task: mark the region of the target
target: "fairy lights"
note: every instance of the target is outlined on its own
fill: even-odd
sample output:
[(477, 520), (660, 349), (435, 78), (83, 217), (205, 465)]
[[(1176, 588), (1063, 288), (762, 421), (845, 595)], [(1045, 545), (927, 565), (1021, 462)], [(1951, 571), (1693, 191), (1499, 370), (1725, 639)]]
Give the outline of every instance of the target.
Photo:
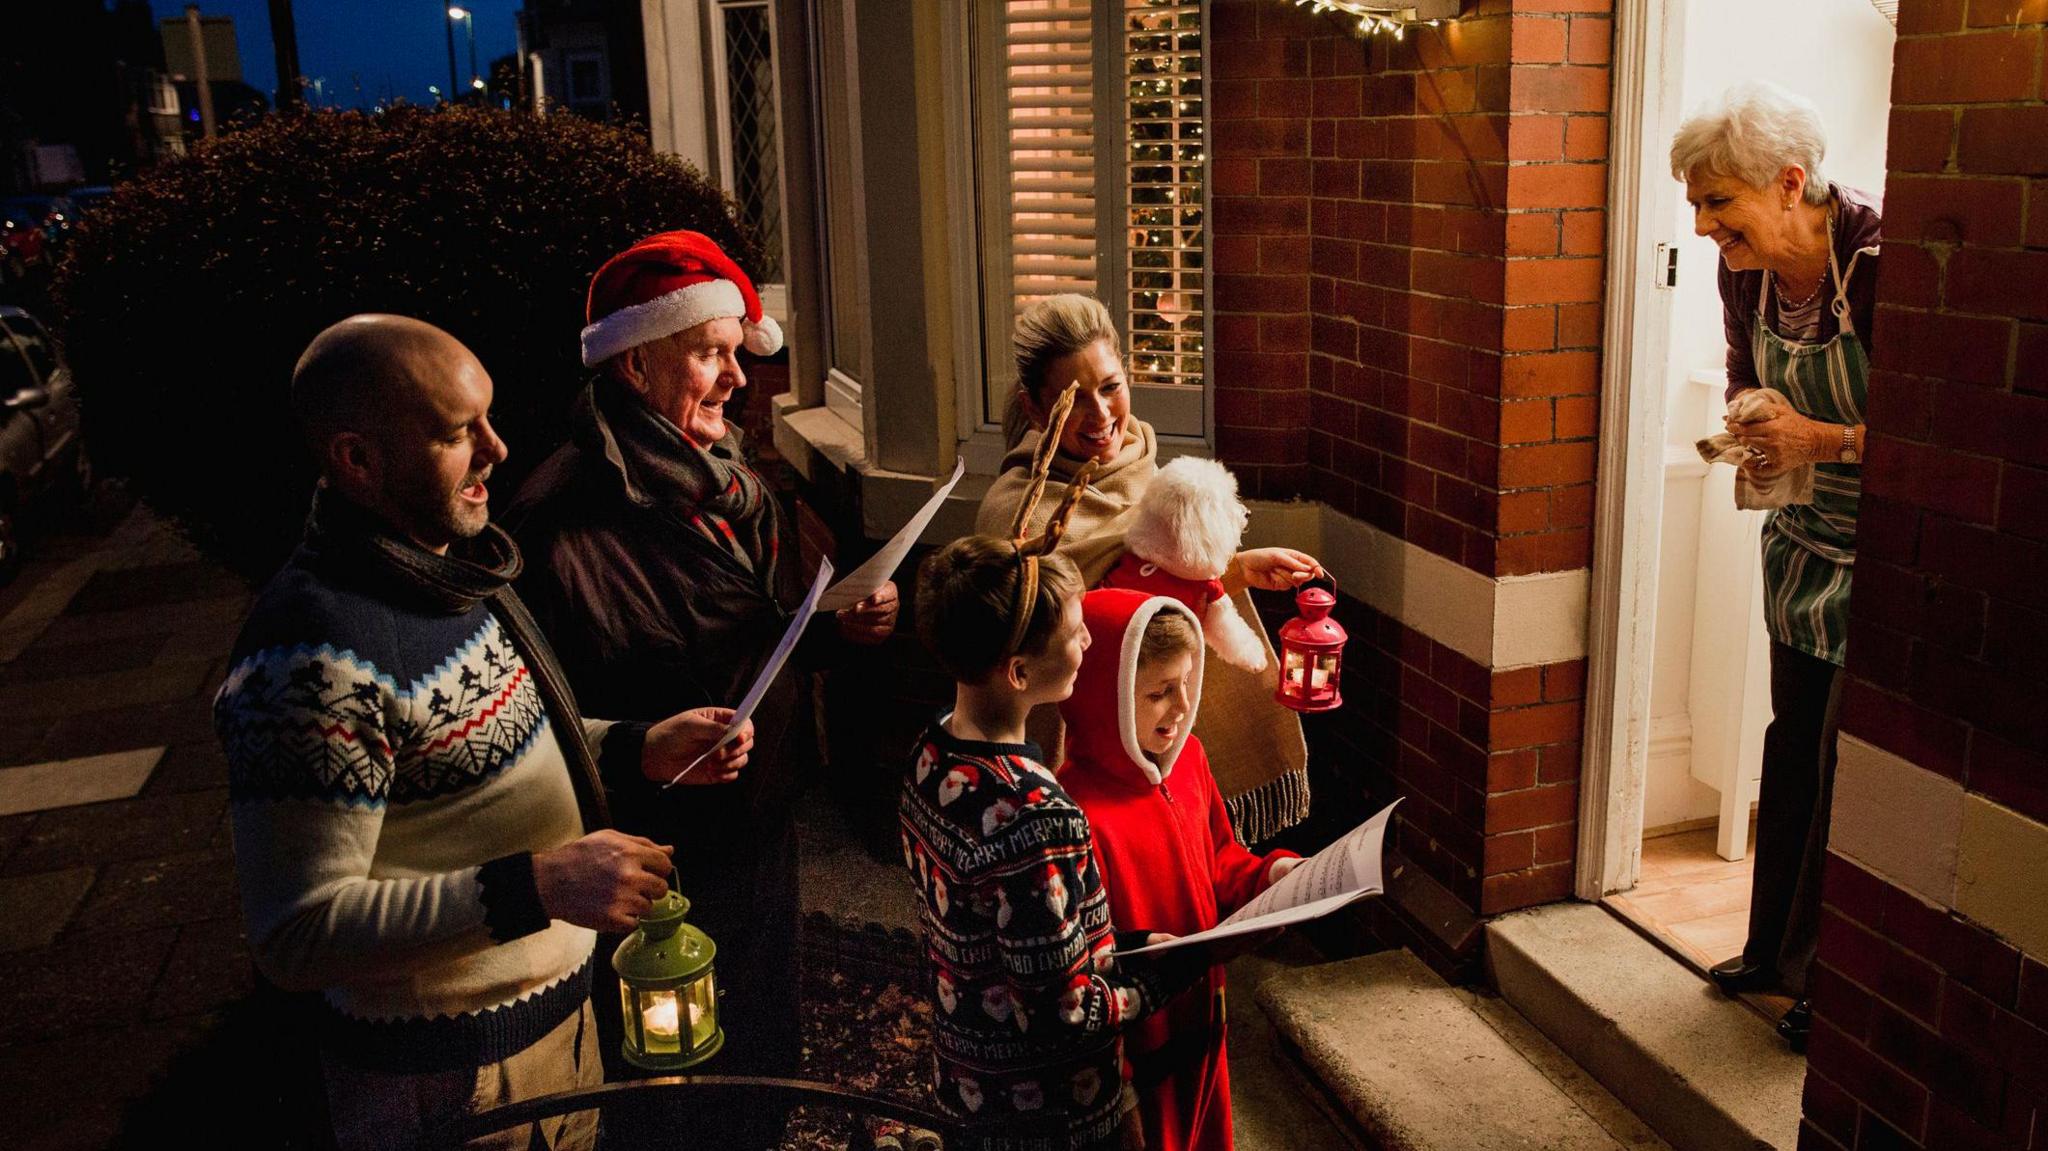
[(1307, 6), (1316, 14), (1334, 12), (1344, 16), (1357, 17), (1357, 33), (1362, 36), (1389, 35), (1396, 40), (1403, 39), (1408, 24), (1423, 23), (1433, 27), (1441, 23), (1440, 18), (1419, 19), (1417, 7), (1383, 3), (1371, 3), (1364, 0), (1292, 0), (1297, 7)]

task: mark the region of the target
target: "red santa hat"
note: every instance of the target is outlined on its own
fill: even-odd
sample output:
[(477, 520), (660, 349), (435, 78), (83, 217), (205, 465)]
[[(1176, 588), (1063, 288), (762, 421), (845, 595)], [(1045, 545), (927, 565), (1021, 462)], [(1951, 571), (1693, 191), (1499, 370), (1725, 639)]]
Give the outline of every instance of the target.
[(652, 235), (608, 260), (592, 278), (581, 339), (583, 364), (591, 367), (627, 350), (718, 318), (740, 318), (746, 349), (758, 355), (770, 355), (782, 348), (782, 333), (774, 318), (765, 315), (752, 282), (712, 239), (698, 232), (679, 230)]

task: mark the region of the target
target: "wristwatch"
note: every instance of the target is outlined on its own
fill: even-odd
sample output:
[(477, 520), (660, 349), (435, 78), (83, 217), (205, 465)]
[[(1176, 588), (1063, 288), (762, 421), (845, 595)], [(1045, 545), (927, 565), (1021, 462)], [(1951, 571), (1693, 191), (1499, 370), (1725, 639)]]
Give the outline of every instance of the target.
[(1860, 447), (1856, 425), (1845, 425), (1843, 429), (1842, 442), (1838, 457), (1841, 464), (1857, 464), (1860, 460)]

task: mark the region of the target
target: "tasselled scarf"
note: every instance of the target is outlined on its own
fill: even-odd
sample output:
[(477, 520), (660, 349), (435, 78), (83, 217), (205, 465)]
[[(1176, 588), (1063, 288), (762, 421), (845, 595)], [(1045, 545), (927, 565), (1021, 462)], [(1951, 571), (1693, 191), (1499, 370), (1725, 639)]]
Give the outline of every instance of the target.
[(316, 492), (305, 533), (304, 544), (318, 565), (405, 607), (461, 615), (485, 602), (531, 671), (569, 767), (586, 831), (610, 827), (611, 820), (598, 766), (584, 734), (582, 718), (570, 685), (538, 626), (511, 586), (524, 564), (514, 539), (495, 524), (487, 524), (477, 538), (456, 542), (445, 556), (396, 536), (380, 518), (322, 485)]
[(628, 500), (686, 523), (719, 549), (732, 556), (772, 597), (779, 551), (779, 525), (774, 503), (759, 476), (742, 461), (737, 430), (709, 448), (697, 446), (670, 420), (655, 412), (607, 375), (594, 381), (578, 398), (572, 416), (577, 442), (587, 451), (598, 452), (621, 475)]

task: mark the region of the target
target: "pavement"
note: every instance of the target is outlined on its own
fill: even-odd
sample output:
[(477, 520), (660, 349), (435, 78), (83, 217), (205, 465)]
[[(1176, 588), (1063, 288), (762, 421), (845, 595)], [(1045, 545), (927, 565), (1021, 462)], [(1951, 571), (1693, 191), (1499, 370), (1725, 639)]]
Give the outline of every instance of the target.
[(114, 1140), (125, 1110), (216, 1028), (223, 1008), (251, 990), (250, 966), (242, 935), (227, 822), (226, 770), (210, 729), (210, 700), (251, 593), (243, 581), (201, 558), (146, 512), (115, 507), (36, 540), (21, 578), (0, 591), (0, 1097), (9, 1100), (8, 1143), (21, 1147), (103, 1147)]

